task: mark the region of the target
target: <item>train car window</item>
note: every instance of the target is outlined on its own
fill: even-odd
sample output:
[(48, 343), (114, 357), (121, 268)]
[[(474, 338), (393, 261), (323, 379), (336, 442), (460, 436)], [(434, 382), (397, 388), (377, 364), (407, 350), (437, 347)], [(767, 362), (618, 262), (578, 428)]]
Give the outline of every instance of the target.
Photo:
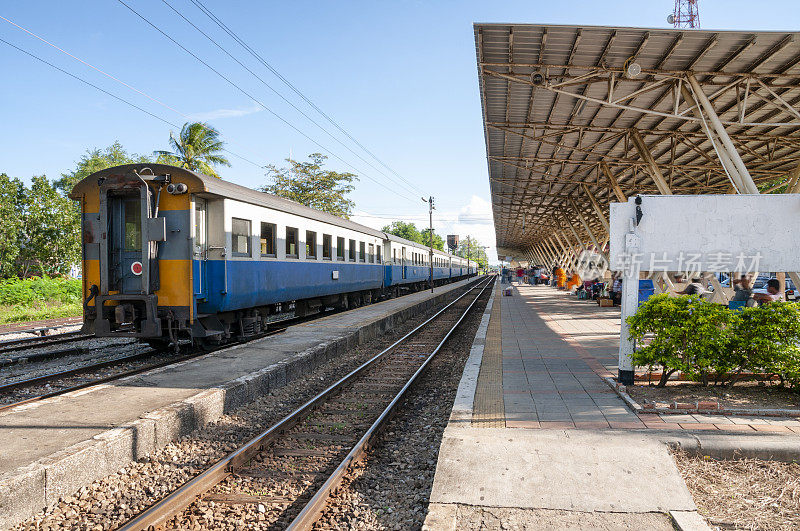
[(317, 239), (317, 233), (313, 231), (306, 231), (306, 259), (316, 259), (317, 247), (316, 243)]
[(345, 238), (341, 237), (337, 237), (337, 260), (345, 261)]
[(363, 242), (359, 242), (359, 261), (361, 262), (365, 262), (366, 256), (365, 246), (365, 242), (361, 241)]
[(349, 261), (351, 261), (355, 262), (356, 260), (356, 240), (350, 238), (349, 243)]
[(393, 248), (392, 251), (392, 263), (396, 264), (397, 262), (397, 257), (396, 248)]
[(328, 234), (323, 234), (322, 241), (322, 256), (323, 260), (332, 260), (332, 236)]
[(251, 254), (250, 244), (251, 240), (251, 221), (238, 218), (232, 218), (232, 228), (231, 232), (232, 246), (232, 252), (233, 256), (250, 256)]
[(383, 245), (379, 244), (377, 246), (377, 263), (382, 264), (382, 246)]
[(286, 227), (286, 258), (298, 258), (298, 229), (291, 227)]
[(124, 239), (125, 251), (140, 252), (142, 248), (141, 219), (141, 205), (139, 199), (126, 199), (124, 207), (125, 219), (125, 232)]
[(260, 249), (261, 256), (268, 257), (276, 257), (276, 242), (277, 228), (276, 224), (261, 222)]
[(368, 247), (368, 262), (370, 263), (374, 263), (374, 244), (369, 244)]

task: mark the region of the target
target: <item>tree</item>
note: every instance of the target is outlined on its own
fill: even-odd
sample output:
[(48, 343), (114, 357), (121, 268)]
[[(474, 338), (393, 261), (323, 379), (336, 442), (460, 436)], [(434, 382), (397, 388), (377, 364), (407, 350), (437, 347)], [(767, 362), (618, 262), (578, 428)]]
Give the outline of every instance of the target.
[(171, 131), (169, 141), (172, 151), (155, 151), (154, 155), (158, 156), (157, 162), (176, 166), (220, 178), (214, 166), (231, 166), (230, 162), (221, 154), (224, 150), (224, 142), (219, 139), (219, 131), (206, 123), (195, 122), (183, 124), (180, 134), (177, 139)]
[[(414, 223), (408, 223), (401, 221), (395, 221), (388, 225), (384, 226), (381, 231), (390, 234), (418, 243), (429, 246), (429, 238), (430, 228), (424, 228), (418, 229)], [(444, 251), (444, 239), (433, 231), (433, 248)]]
[(488, 257), (483, 247), (477, 239), (468, 237), (460, 241), (458, 246), (454, 254), (463, 258), (468, 258), (473, 261), (477, 262), (480, 267), (485, 268), (488, 266)]
[(266, 175), (274, 183), (263, 186), (260, 190), (294, 201), (309, 207), (348, 219), (356, 203), (346, 197), (355, 188), (351, 183), (359, 178), (353, 173), (343, 173), (323, 169), (323, 164), (327, 157), (319, 153), (314, 153), (309, 156), (310, 161), (302, 162), (291, 159), (285, 159), (290, 164), (290, 168), (279, 168), (274, 165), (268, 165)]
[(421, 233), (414, 223), (408, 223), (401, 221), (395, 221), (388, 225), (387, 225), (382, 228), (382, 232), (400, 237), (413, 242), (421, 243), (424, 241)]
[(12, 179), (4, 173), (0, 175), (0, 278), (7, 278), (16, 275), (16, 261), (19, 254), (23, 221), (24, 185), (19, 179)]
[[(433, 231), (433, 248), (439, 250), (444, 251), (444, 239)], [(429, 235), (431, 231), (430, 229), (424, 229), (422, 232), (422, 243), (426, 246), (430, 246), (429, 240), (430, 240)]]
[(34, 176), (30, 188), (25, 190), (23, 202), (24, 210), (21, 237), (22, 241), (19, 257), (21, 266), (20, 275), (24, 277), (34, 273), (48, 275), (66, 274), (72, 266), (80, 262), (81, 252), (81, 218), (72, 201), (58, 192), (45, 176)]
[(61, 179), (54, 181), (54, 187), (64, 194), (68, 194), (77, 182), (97, 171), (110, 167), (127, 164), (151, 162), (150, 158), (144, 155), (134, 154), (128, 154), (119, 141), (115, 141), (113, 144), (103, 150), (96, 148), (87, 151), (78, 162), (76, 168), (68, 173), (62, 173)]

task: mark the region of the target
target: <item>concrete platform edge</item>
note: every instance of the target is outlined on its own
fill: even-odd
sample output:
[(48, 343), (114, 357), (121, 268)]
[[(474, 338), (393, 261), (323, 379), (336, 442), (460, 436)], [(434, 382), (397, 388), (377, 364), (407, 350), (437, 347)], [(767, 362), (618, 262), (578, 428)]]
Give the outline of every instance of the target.
[(675, 527), (681, 531), (709, 531), (711, 529), (702, 517), (697, 511), (670, 511), (669, 514)]
[(201, 428), (228, 412), (255, 400), (269, 390), (282, 387), (310, 372), (330, 359), (349, 349), (364, 343), (449, 298), (457, 287), (469, 284), (462, 282), (439, 294), (366, 322), (344, 336), (333, 338), (254, 373), (243, 376), (223, 386), (205, 390), (168, 406), (154, 410), (127, 424), (113, 428), (15, 471), (0, 478), (0, 528), (10, 527), (57, 503), (60, 498), (70, 495), (97, 480), (117, 471), (128, 464), (164, 447), (170, 442)]
[(490, 296), (486, 306), (473, 342), (459, 384), (449, 420), (448, 425), (463, 423), (470, 424), (472, 419), (474, 399), (489, 325), (494, 300), (494, 296)]

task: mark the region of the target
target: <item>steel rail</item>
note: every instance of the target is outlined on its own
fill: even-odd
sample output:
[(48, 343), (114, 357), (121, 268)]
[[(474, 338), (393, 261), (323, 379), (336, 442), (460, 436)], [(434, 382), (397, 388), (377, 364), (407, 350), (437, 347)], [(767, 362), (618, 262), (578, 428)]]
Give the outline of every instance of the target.
[(421, 374), (425, 372), (432, 360), (470, 312), (473, 307), (486, 289), (493, 284), (493, 279), (489, 279), (474, 299), (419, 368), (415, 372), (339, 465), (291, 523), (286, 530), (295, 530), (310, 529), (321, 515), (331, 494), (341, 483), (349, 469), (363, 459), (371, 446), (373, 441), (392, 417), (401, 401), (405, 398), (407, 391), (414, 385)]
[[(119, 373), (39, 395), (8, 404), (0, 405), (0, 412), (9, 409), (25, 404), (69, 393), (75, 391), (99, 385), (192, 359), (229, 347), (271, 336), (285, 331), (289, 327), (285, 323), (291, 319), (277, 322), (283, 326), (268, 331), (239, 342), (227, 343), (211, 349), (205, 349), (181, 356)], [(85, 373), (128, 362), (132, 362), (159, 354), (155, 349), (150, 351), (64, 371), (44, 375), (0, 386), (0, 394), (7, 393), (19, 388), (40, 385), (44, 383)]]
[[(299, 325), (346, 311), (338, 310), (322, 311), (306, 316), (285, 318), (270, 322), (264, 332), (235, 341), (212, 346), (206, 345), (200, 351), (135, 369), (61, 389), (8, 404), (0, 404), (0, 412), (25, 404), (57, 396), (120, 379), (185, 361), (226, 348), (243, 344), (283, 332), (290, 327)], [(155, 355), (158, 351), (152, 350), (125, 357), (31, 378), (14, 382), (0, 386), (0, 395), (24, 387), (39, 385), (52, 381), (98, 370), (123, 363), (132, 362)], [(45, 357), (63, 357), (83, 354), (90, 350), (100, 350), (104, 347), (94, 349), (84, 349), (80, 348), (64, 350)]]
[(31, 338), (27, 338), (5, 341), (0, 341), (0, 354), (8, 352), (12, 352), (20, 350), (37, 348), (56, 344), (95, 338), (91, 335), (86, 335), (79, 331), (63, 333), (57, 334), (50, 336), (39, 336)]
[[(416, 335), (429, 324), (476, 288), (477, 281), (460, 295), (418, 326), (312, 398), (266, 430), (251, 439), (237, 450), (229, 454), (172, 492), (126, 523), (119, 531), (128, 531), (145, 530), (163, 525), (172, 517), (180, 513), (196, 499), (231, 475), (235, 469), (241, 467), (285, 432), (294, 426), (309, 413), (337, 394), (397, 347)], [(488, 279), (486, 286), (490, 284), (493, 279)]]
[[(31, 323), (15, 323), (0, 325), (0, 341), (2, 341), (2, 337), (7, 335), (21, 333), (28, 333), (35, 334), (41, 332), (52, 330), (56, 330), (72, 326), (81, 325), (83, 322), (83, 317), (74, 317), (70, 318), (58, 318), (33, 322), (40, 325), (38, 328), (23, 328)], [(45, 323), (52, 323), (50, 327)]]

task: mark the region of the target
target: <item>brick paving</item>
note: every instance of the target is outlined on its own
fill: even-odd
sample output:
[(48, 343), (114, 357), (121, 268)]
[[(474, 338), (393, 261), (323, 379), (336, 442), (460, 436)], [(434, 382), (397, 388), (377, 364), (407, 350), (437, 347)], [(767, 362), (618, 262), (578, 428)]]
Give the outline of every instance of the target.
[(504, 413), (503, 379), (503, 370), (501, 348), (501, 337), (500, 328), (501, 318), (500, 289), (495, 289), (494, 302), (489, 322), (481, 367), (478, 377), (473, 405), (472, 425), (490, 428), (506, 427), (506, 421)]
[[(504, 414), (506, 428), (535, 428), (634, 429), (747, 432), (767, 432), (773, 434), (800, 434), (800, 420), (776, 418), (742, 417), (704, 414), (635, 414), (601, 378), (616, 375), (619, 338), (619, 308), (600, 308), (593, 301), (582, 301), (567, 293), (550, 287), (513, 284), (513, 296), (496, 296), (488, 332), (483, 364), (476, 392), (473, 423), (492, 422), (494, 426), (503, 426), (497, 421)], [(502, 378), (502, 401), (498, 401), (495, 390), (500, 388)], [(502, 356), (502, 374), (497, 368), (499, 352)], [(493, 402), (488, 397), (487, 392), (495, 392)], [(480, 417), (476, 421), (480, 399)]]

